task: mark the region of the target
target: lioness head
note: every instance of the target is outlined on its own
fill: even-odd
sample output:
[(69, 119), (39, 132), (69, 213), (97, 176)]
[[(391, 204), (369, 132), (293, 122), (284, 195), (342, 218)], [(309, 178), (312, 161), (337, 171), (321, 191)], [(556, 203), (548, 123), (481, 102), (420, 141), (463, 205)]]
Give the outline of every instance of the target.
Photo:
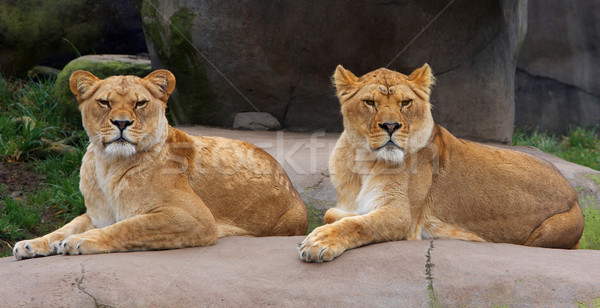
[(88, 71), (75, 71), (70, 78), (70, 89), (76, 95), (82, 115), (83, 125), (93, 144), (103, 150), (106, 155), (112, 157), (127, 157), (150, 149), (160, 142), (165, 140), (168, 130), (168, 125), (165, 115), (167, 101), (175, 86), (175, 78), (172, 73), (166, 70), (156, 70), (143, 79), (135, 76), (114, 76), (101, 80)]
[(416, 152), (427, 144), (433, 129), (433, 122), (429, 100), (431, 89), (434, 79), (429, 66), (426, 64), (413, 72), (409, 76), (383, 68), (370, 72), (359, 78), (339, 65), (334, 74), (333, 79), (341, 105), (345, 131), (354, 144), (358, 144), (368, 151), (374, 152), (377, 160), (382, 160), (389, 163), (398, 164), (403, 162), (405, 154)]

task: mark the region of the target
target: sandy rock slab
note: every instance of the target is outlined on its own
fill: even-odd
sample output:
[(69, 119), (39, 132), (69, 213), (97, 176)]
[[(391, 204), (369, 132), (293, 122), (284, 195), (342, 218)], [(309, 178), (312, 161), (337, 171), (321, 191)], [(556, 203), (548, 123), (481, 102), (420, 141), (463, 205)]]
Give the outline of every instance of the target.
[(427, 307), (433, 304), (441, 307), (506, 305), (511, 306), (573, 306), (578, 303), (593, 304), (600, 299), (600, 251), (574, 251), (534, 248), (504, 244), (474, 243), (450, 240), (405, 241), (376, 244), (348, 251), (332, 262), (320, 264), (308, 264), (299, 260), (296, 247), (303, 237), (274, 237), (264, 238), (228, 237), (220, 240), (215, 246), (163, 251), (119, 253), (87, 256), (58, 256), (20, 261), (11, 257), (0, 259), (0, 296), (4, 307), (128, 307), (267, 306), (378, 307), (382, 306)]

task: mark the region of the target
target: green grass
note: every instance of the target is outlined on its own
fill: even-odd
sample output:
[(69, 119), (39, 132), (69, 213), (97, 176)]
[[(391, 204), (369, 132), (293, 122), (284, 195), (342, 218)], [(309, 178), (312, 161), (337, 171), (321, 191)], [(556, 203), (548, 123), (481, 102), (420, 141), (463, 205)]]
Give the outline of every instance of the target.
[(24, 195), (17, 199), (11, 198), (6, 185), (0, 186), (0, 256), (10, 255), (13, 244), (23, 239), (36, 237), (52, 231), (85, 211), (83, 198), (79, 190), (79, 168), (87, 142), (87, 138), (81, 126), (80, 118), (65, 118), (58, 110), (58, 104), (54, 94), (54, 80), (30, 81), (0, 79), (0, 160), (6, 163), (25, 162), (31, 171), (45, 176), (44, 183), (34, 191), (23, 191)]
[[(597, 208), (592, 206), (588, 206), (583, 208), (583, 213), (585, 220), (585, 225), (581, 239), (579, 249), (589, 249), (600, 250), (600, 213)], [(596, 203), (598, 201), (594, 200)]]
[(591, 168), (600, 171), (600, 141), (598, 138), (598, 127), (570, 127), (566, 135), (561, 136), (545, 133), (540, 133), (537, 129), (532, 131), (518, 129), (513, 136), (513, 145), (522, 145), (533, 146), (571, 162), (590, 167)]
[(307, 209), (308, 223), (306, 235), (310, 234), (314, 229), (322, 225), (323, 225), (323, 217), (325, 213), (323, 211), (315, 209), (314, 207), (310, 205), (305, 203), (305, 205)]

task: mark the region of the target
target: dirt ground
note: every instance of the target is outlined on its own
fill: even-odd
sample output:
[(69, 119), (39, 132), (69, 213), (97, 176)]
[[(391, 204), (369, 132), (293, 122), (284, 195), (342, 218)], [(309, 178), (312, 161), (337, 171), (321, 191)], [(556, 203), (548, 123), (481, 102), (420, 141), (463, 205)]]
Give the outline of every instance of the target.
[(5, 185), (6, 187), (5, 191), (0, 191), (0, 197), (9, 196), (14, 199), (18, 199), (26, 191), (33, 191), (45, 181), (45, 177), (29, 170), (28, 169), (28, 164), (23, 162), (10, 162), (0, 161), (0, 185)]

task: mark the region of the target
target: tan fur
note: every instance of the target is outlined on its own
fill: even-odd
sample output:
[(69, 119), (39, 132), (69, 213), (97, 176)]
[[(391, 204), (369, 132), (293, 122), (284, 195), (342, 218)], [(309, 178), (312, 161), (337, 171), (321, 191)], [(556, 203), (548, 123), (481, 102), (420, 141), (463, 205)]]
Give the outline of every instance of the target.
[[(71, 77), (70, 85), (80, 104), (84, 127), (90, 138), (90, 144), (82, 161), (80, 188), (84, 196), (87, 212), (58, 230), (42, 237), (17, 243), (13, 251), (16, 258), (21, 259), (54, 254), (86, 254), (136, 250), (165, 249), (215, 244), (217, 238), (230, 235), (266, 236), (271, 235), (300, 235), (306, 232), (307, 216), (304, 204), (280, 165), (264, 151), (248, 143), (231, 139), (191, 136), (169, 126), (165, 116), (167, 101), (175, 86), (175, 77), (167, 70), (157, 70), (143, 79), (132, 76), (115, 76), (102, 80), (85, 71), (75, 71)], [(127, 125), (116, 121), (131, 121)], [(127, 139), (110, 142), (121, 137)]]
[[(338, 205), (326, 213), (324, 220), (326, 225), (316, 228), (299, 247), (300, 259), (309, 262), (330, 261), (348, 249), (371, 243), (394, 240), (440, 238), (509, 243), (533, 246), (559, 248), (576, 248), (583, 229), (583, 218), (575, 191), (553, 166), (530, 155), (483, 145), (457, 138), (433, 122), (429, 97), (434, 80), (430, 67), (426, 64), (408, 76), (382, 68), (358, 78), (339, 65), (333, 78), (341, 105), (345, 128), (330, 158), (331, 179), (337, 190)], [(390, 123), (402, 124), (398, 128)]]

